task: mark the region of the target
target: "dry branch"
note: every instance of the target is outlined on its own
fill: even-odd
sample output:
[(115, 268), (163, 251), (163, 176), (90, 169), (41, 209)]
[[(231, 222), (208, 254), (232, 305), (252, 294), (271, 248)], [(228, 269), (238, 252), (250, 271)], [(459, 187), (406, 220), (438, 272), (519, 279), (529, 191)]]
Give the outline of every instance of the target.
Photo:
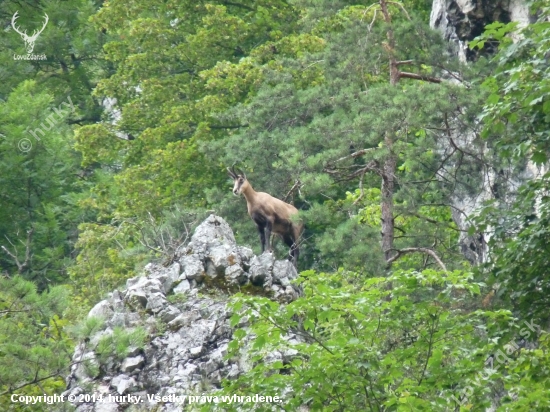
[(425, 253), (431, 256), (439, 265), (443, 270), (443, 271), (448, 272), (447, 268), (442, 261), (437, 255), (434, 250), (428, 248), (418, 247), (410, 247), (412, 248), (396, 249), (392, 249), (397, 253), (392, 257), (387, 260), (388, 267), (395, 261), (402, 256), (409, 253)]
[(362, 149), (351, 154), (340, 158), (334, 161), (334, 163), (342, 161), (353, 158), (358, 158), (356, 157), (362, 156), (368, 152), (373, 150), (378, 149), (374, 147), (372, 148)]
[(287, 202), (287, 200), (289, 197), (301, 184), (300, 180), (298, 178), (298, 181), (297, 179), (292, 187), (282, 200), (285, 202)]
[(25, 247), (25, 260), (21, 263), (18, 257), (17, 249), (7, 236), (5, 237), (12, 246), (14, 251), (13, 253), (8, 250), (5, 246), (1, 246), (1, 248), (6, 254), (12, 258), (18, 269), (18, 273), (22, 273), (25, 268), (29, 265), (31, 257), (31, 250), (32, 236), (35, 228), (31, 228), (31, 229), (27, 231), (27, 238), (25, 243), (21, 242)]
[(400, 71), (399, 73), (399, 77), (402, 78), (407, 78), (426, 81), (433, 83), (441, 83), (442, 80), (439, 78), (429, 76), (421, 75), (414, 73)]

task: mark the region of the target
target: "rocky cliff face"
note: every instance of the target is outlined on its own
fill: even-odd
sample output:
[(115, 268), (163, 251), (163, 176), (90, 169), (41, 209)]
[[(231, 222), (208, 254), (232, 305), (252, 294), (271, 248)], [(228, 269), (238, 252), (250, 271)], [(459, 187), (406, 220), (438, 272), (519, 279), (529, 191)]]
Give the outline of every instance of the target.
[[(457, 46), (457, 53), (462, 61), (475, 60), (477, 52), (469, 50), (466, 43), (478, 36), (483, 32), (486, 25), (496, 21), (505, 22), (515, 21), (523, 26), (529, 24), (531, 18), (526, 0), (434, 0), (430, 20), (431, 26), (442, 31), (445, 38)], [(490, 45), (486, 44), (485, 52), (491, 52)]]
[[(518, 23), (520, 27), (525, 26), (531, 22), (534, 17), (530, 15), (527, 0), (433, 0), (430, 21), (432, 27), (441, 31), (444, 37), (450, 44), (453, 50), (463, 62), (476, 60), (479, 53), (492, 54), (495, 47), (486, 42), (483, 51), (468, 49), (468, 42), (483, 33), (485, 26), (496, 21), (507, 23), (513, 21)], [(461, 230), (466, 230), (470, 227), (469, 219), (480, 207), (484, 201), (494, 198), (497, 185), (504, 184), (512, 195), (517, 187), (524, 181), (535, 178), (541, 173), (533, 164), (527, 164), (524, 172), (520, 177), (511, 170), (485, 170), (482, 174), (483, 184), (480, 192), (473, 196), (463, 194), (453, 199), (452, 218)], [(482, 233), (470, 237), (463, 231), (460, 238), (460, 247), (463, 254), (473, 265), (485, 261), (487, 256), (487, 238)], [(473, 144), (475, 135), (455, 135), (456, 141), (467, 147)]]
[[(245, 359), (230, 361), (225, 358), (232, 333), (229, 323), (230, 312), (227, 306), (228, 297), (223, 291), (242, 289), (267, 295), (282, 302), (297, 298), (299, 291), (289, 282), (298, 276), (291, 262), (276, 260), (270, 252), (256, 257), (251, 249), (237, 245), (230, 227), (221, 217), (211, 215), (196, 230), (189, 244), (180, 248), (173, 263), (167, 267), (154, 264), (146, 265), (143, 275), (128, 280), (124, 290), (113, 292), (91, 310), (88, 316), (103, 319), (102, 325), (89, 339), (78, 346), (73, 357), (74, 365), (67, 380), (68, 389), (65, 393), (80, 412), (110, 412), (127, 410), (138, 411), (180, 411), (184, 408), (179, 401), (164, 401), (160, 398), (149, 399), (147, 395), (170, 396), (205, 394), (219, 387), (223, 378), (232, 379), (248, 368)], [(98, 354), (100, 342), (120, 330), (131, 331), (139, 328), (147, 333), (144, 347), (130, 347), (122, 359), (114, 354), (106, 359)]]

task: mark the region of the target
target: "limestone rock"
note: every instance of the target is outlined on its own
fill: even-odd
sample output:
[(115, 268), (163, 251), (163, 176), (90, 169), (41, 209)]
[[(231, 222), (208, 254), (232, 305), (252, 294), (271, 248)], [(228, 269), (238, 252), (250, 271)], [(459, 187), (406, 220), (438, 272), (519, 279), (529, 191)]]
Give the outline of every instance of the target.
[(111, 306), (108, 301), (104, 300), (98, 303), (92, 308), (88, 314), (88, 318), (96, 317), (104, 319), (108, 318), (114, 314), (114, 312)]
[(196, 255), (192, 255), (190, 256), (185, 256), (180, 259), (180, 263), (183, 268), (183, 272), (179, 279), (197, 279), (203, 277), (205, 272), (204, 267), (201, 259)]
[[(486, 25), (496, 21), (505, 22), (516, 21), (522, 26), (526, 25), (532, 20), (526, 0), (433, 0), (430, 21), (430, 26), (441, 31), (445, 39), (456, 46), (456, 53), (462, 61), (475, 60), (477, 51), (469, 50), (467, 42), (482, 34)], [(484, 52), (491, 52), (491, 45), (486, 43)]]
[(121, 366), (121, 371), (124, 373), (129, 373), (133, 371), (138, 368), (141, 368), (144, 364), (144, 360), (143, 356), (139, 355), (138, 356), (130, 357), (125, 358)]
[(163, 292), (166, 293), (171, 289), (173, 284), (177, 281), (180, 276), (180, 264), (176, 262), (167, 268), (159, 265), (155, 265), (151, 263), (145, 266), (144, 270), (149, 273), (149, 275), (151, 278), (159, 280), (163, 287)]
[(173, 292), (176, 294), (181, 294), (186, 292), (190, 290), (191, 288), (190, 282), (186, 279), (183, 279), (173, 290)]
[(132, 388), (136, 387), (136, 383), (135, 379), (126, 375), (122, 374), (112, 379), (111, 386), (115, 387), (118, 394), (123, 395), (129, 392)]
[[(146, 394), (168, 395), (173, 394), (205, 393), (205, 382), (210, 391), (221, 387), (222, 378), (234, 379), (252, 366), (247, 359), (227, 360), (228, 347), (233, 332), (229, 320), (232, 314), (227, 305), (229, 298), (227, 293), (249, 285), (252, 291), (286, 302), (296, 298), (300, 291), (290, 282), (298, 276), (295, 267), (287, 260), (277, 260), (271, 252), (256, 257), (250, 248), (237, 246), (231, 229), (225, 220), (218, 216), (212, 215), (198, 226), (189, 244), (180, 246), (169, 267), (151, 263), (145, 267), (142, 275), (127, 280), (125, 290), (115, 291), (91, 309), (89, 316), (103, 318), (104, 322), (88, 341), (78, 344), (73, 357), (74, 365), (68, 378), (66, 395), (77, 393), (115, 395), (143, 393), (142, 410), (156, 410), (160, 412), (181, 411), (180, 405), (146, 400)], [(115, 355), (98, 357), (94, 351), (100, 341), (106, 337), (114, 336), (117, 328), (130, 332), (135, 328), (143, 328), (149, 335), (144, 347), (130, 346), (125, 359), (119, 361)], [(75, 405), (77, 412), (90, 412), (124, 410), (129, 405), (100, 403), (86, 404)], [(238, 327), (248, 327), (248, 320), (243, 318)], [(272, 355), (282, 358), (282, 354)]]

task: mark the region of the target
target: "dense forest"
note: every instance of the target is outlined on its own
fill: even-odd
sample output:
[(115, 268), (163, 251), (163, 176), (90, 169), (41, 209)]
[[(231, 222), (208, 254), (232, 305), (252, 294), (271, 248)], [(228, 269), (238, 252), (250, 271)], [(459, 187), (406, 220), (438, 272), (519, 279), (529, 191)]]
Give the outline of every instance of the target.
[[(550, 5), (547, 0), (529, 2), (533, 22), (525, 27), (510, 21), (492, 22), (468, 43), (468, 60), (458, 59), (455, 45), (429, 26), (431, 0), (71, 0), (8, 0), (1, 2), (0, 95), (0, 410), (45, 410), (46, 406), (12, 403), (12, 395), (62, 394), (76, 344), (87, 337), (86, 314), (97, 302), (138, 274), (148, 262), (167, 263), (200, 222), (213, 211), (230, 223), (238, 242), (261, 252), (256, 228), (247, 213), (245, 200), (233, 196), (226, 168), (234, 166), (245, 172), (251, 186), (294, 205), (306, 228), (300, 240), (299, 280), (302, 296), (287, 305), (253, 294), (229, 293), (236, 329), (245, 316), (250, 327), (236, 330), (229, 357), (245, 350), (244, 342), (252, 336), (255, 344), (247, 349), (255, 362), (247, 374), (224, 382), (217, 394), (279, 393), (284, 403), (250, 410), (407, 411), (550, 411), (550, 209), (548, 159), (550, 147)], [(290, 363), (260, 361), (267, 352), (292, 349), (296, 354)], [(295, 345), (284, 335), (297, 327), (308, 339)], [(287, 254), (284, 242), (275, 240), (275, 255)], [(225, 405), (223, 410), (244, 410), (246, 405)]]

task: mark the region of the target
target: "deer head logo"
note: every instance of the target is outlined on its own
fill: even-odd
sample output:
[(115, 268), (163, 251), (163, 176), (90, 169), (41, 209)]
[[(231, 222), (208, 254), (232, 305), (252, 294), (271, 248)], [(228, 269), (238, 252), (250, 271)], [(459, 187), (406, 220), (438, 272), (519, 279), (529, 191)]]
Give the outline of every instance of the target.
[(18, 17), (18, 10), (12, 17), (11, 23), (14, 30), (19, 34), (20, 34), (24, 41), (26, 49), (28, 54), (32, 53), (34, 48), (35, 42), (40, 33), (44, 30), (49, 20), (48, 16), (49, 15), (45, 14), (45, 22), (40, 30), (35, 30), (31, 36), (27, 35), (26, 30), (22, 32), (17, 28), (15, 22)]

